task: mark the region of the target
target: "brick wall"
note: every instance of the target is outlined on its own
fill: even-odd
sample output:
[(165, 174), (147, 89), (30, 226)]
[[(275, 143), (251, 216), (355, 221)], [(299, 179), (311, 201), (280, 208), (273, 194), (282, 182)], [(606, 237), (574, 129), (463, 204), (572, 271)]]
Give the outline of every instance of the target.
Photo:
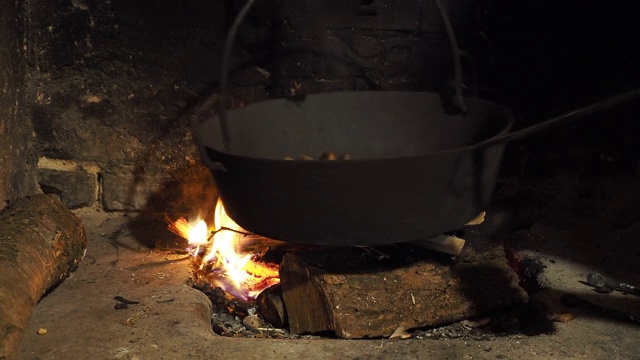
[[(260, 9), (247, 19), (241, 28), (237, 43), (241, 50), (236, 52), (231, 81), (235, 94), (247, 102), (269, 98), (338, 90), (438, 90), (451, 78), (451, 53), (448, 46), (440, 17), (432, 1), (420, 0), (399, 0), (387, 1), (373, 0), (337, 1), (280, 1), (277, 9)], [(466, 45), (472, 27), (471, 14), (471, 0), (445, 1), (450, 16), (462, 45)], [(256, 63), (265, 75), (261, 81), (248, 83), (244, 72), (246, 64)]]
[[(201, 197), (205, 203), (214, 195), (199, 188), (205, 179), (212, 189), (210, 176), (198, 160), (185, 113), (202, 97), (216, 93), (223, 39), (231, 21), (244, 1), (173, 0), (163, 1), (110, 2), (94, 0), (25, 1), (25, 38), (18, 26), (0, 30), (0, 36), (10, 39), (13, 50), (0, 54), (2, 80), (16, 91), (0, 93), (2, 108), (0, 138), (6, 145), (0, 154), (0, 202), (30, 191), (30, 168), (39, 163), (38, 182), (44, 191), (60, 195), (70, 207), (98, 206), (108, 210), (167, 210), (167, 204), (186, 211)], [(440, 18), (431, 0), (260, 0), (241, 28), (233, 54), (230, 75), (231, 92), (237, 101), (249, 102), (315, 92), (345, 90), (438, 90), (451, 79), (451, 59)], [(462, 49), (474, 55), (475, 70), (464, 60), (466, 84), (476, 75), (481, 96), (506, 104), (514, 110), (520, 127), (637, 85), (640, 54), (636, 21), (640, 8), (635, 2), (567, 1), (557, 4), (551, 0), (514, 3), (502, 0), (446, 0), (446, 5)], [(522, 163), (533, 169), (525, 173), (544, 175), (547, 168), (576, 167), (576, 171), (636, 169), (639, 153), (633, 150), (639, 128), (636, 123), (594, 120), (586, 126), (567, 127), (511, 146), (502, 167), (521, 174)], [(38, 162), (29, 152), (30, 126), (18, 126), (15, 119), (32, 118)], [(5, 5), (2, 24), (11, 24), (22, 13), (14, 6)], [(26, 58), (26, 89), (21, 82), (24, 68), (19, 59)], [(633, 118), (634, 109), (620, 116)], [(600, 26), (589, 25), (596, 18)]]
[[(184, 109), (215, 84), (221, 38), (224, 34), (224, 7), (221, 2), (199, 1), (157, 1), (114, 2), (75, 0), (53, 0), (48, 2), (30, 1), (27, 8), (29, 37), (27, 98), (33, 104), (28, 113), (33, 120), (36, 137), (35, 147), (40, 155), (37, 174), (42, 191), (57, 195), (71, 208), (93, 206), (111, 211), (168, 211), (187, 212), (197, 206), (213, 192), (207, 169), (199, 164), (190, 131), (190, 123), (183, 115)], [(194, 196), (193, 191), (185, 188), (191, 181), (196, 188), (208, 184), (210, 189)]]
[[(60, 196), (70, 208), (97, 206), (109, 210), (187, 211), (212, 197), (212, 183), (207, 170), (198, 161), (185, 112), (199, 97), (216, 92), (222, 42), (229, 24), (243, 1), (140, 1), (128, 3), (81, 0), (53, 0), (46, 3), (35, 1), (28, 2), (29, 49), (28, 54), (28, 98), (34, 105), (30, 111), (37, 137), (36, 148), (40, 154), (37, 175), (41, 190)], [(234, 97), (245, 102), (309, 93), (340, 90), (432, 90), (440, 87), (449, 79), (450, 54), (443, 36), (441, 21), (431, 1), (412, 0), (374, 1), (283, 1), (259, 2), (241, 29), (234, 54), (230, 80)], [(464, 39), (464, 23), (469, 0), (447, 1), (453, 21)]]

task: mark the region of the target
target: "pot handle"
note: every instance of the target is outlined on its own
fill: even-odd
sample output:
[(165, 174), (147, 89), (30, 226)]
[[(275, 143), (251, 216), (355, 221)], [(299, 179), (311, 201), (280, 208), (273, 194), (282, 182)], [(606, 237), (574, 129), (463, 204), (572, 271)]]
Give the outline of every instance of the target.
[(584, 107), (576, 109), (534, 125), (486, 140), (469, 147), (469, 149), (478, 149), (485, 148), (530, 136), (557, 126), (579, 119), (592, 114), (612, 108), (640, 97), (640, 87), (608, 98)]
[[(228, 120), (226, 110), (229, 101), (228, 82), (228, 69), (230, 61), (232, 47), (240, 27), (256, 0), (247, 0), (234, 20), (225, 40), (221, 62), (219, 88), (220, 102), (218, 111), (224, 143), (225, 152), (230, 154), (233, 150), (233, 146), (229, 132)], [(453, 97), (453, 104), (460, 113), (465, 113), (469, 110), (464, 101), (463, 86), (463, 78), (461, 62), (461, 51), (458, 46), (453, 27), (448, 16), (442, 0), (433, 0), (439, 12), (444, 25), (446, 34), (450, 44), (454, 66), (454, 83), (455, 93)]]
[(228, 84), (228, 69), (230, 61), (232, 47), (236, 36), (240, 26), (253, 6), (256, 0), (248, 0), (237, 15), (227, 35), (224, 45), (220, 70), (219, 90), (220, 102), (218, 111), (221, 127), (224, 144), (225, 152), (230, 154), (233, 150), (233, 148), (229, 132), (228, 121), (226, 110), (229, 101)]
[(457, 108), (458, 111), (463, 114), (468, 112), (468, 108), (465, 103), (463, 89), (463, 77), (461, 61), (461, 51), (459, 48), (453, 27), (449, 18), (442, 0), (433, 0), (438, 10), (444, 25), (447, 36), (452, 53), (452, 57), (454, 68), (454, 75), (453, 84), (455, 92), (452, 99), (452, 105)]
[(192, 132), (200, 158), (200, 161), (205, 165), (212, 170), (226, 172), (227, 170), (221, 162), (212, 160), (209, 156), (207, 149), (206, 143), (203, 138), (206, 132), (203, 131), (199, 128), (203, 125), (198, 119), (214, 117), (215, 113), (215, 109), (220, 108), (220, 98), (215, 96), (206, 97), (206, 98), (199, 103), (195, 105), (191, 118), (191, 124)]
[(207, 167), (211, 170), (224, 172), (228, 172), (228, 171), (222, 163), (217, 161), (213, 161), (211, 160), (206, 152), (206, 149), (203, 148), (201, 151), (201, 160), (204, 164)]

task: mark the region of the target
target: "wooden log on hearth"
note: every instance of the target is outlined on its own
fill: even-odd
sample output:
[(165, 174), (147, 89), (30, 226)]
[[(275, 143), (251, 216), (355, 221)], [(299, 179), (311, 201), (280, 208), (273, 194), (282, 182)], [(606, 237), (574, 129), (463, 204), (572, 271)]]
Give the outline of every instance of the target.
[(19, 199), (0, 213), (0, 359), (12, 359), (16, 356), (19, 344), (23, 337), (26, 325), (35, 306), (46, 291), (60, 282), (76, 269), (84, 254), (88, 242), (80, 220), (57, 199), (48, 195), (40, 194)]
[(522, 302), (528, 297), (519, 285), (517, 276), (507, 264), (502, 246), (480, 241), (468, 241), (468, 245), (457, 258), (423, 249), (410, 244), (404, 244), (364, 251), (358, 248), (332, 249), (319, 249), (287, 253), (283, 259), (280, 270), (282, 292), (290, 331), (295, 334), (334, 332), (341, 338), (364, 338), (387, 337), (400, 327), (407, 329), (446, 324), (473, 317), (482, 316), (486, 312)]

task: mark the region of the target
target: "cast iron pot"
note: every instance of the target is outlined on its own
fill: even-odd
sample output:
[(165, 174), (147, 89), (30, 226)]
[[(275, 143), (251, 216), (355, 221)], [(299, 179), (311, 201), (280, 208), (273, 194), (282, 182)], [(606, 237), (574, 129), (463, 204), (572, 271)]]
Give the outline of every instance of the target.
[[(227, 212), (244, 229), (266, 237), (285, 241), (326, 245), (375, 245), (418, 240), (459, 228), (488, 205), (503, 152), (504, 144), (478, 148), (473, 145), (507, 134), (512, 123), (509, 110), (494, 103), (472, 98), (465, 99), (469, 111), (464, 115), (447, 115), (437, 94), (421, 92), (379, 92), (360, 91), (316, 94), (297, 100), (282, 99), (259, 102), (227, 112), (229, 137), (234, 139), (232, 154), (225, 149), (221, 127), (217, 116), (196, 125), (195, 133), (202, 157), (211, 170)], [(324, 151), (340, 155), (350, 154), (351, 160), (323, 161), (285, 160), (286, 157), (310, 156), (317, 159)]]
[[(286, 241), (324, 245), (376, 245), (419, 240), (460, 228), (488, 205), (506, 142), (530, 135), (640, 97), (640, 89), (635, 89), (511, 133), (512, 117), (507, 109), (494, 103), (474, 98), (464, 98), (468, 112), (462, 115), (447, 115), (437, 94), (422, 92), (337, 92), (311, 95), (299, 100), (278, 99), (255, 103), (227, 113), (227, 139), (233, 139), (233, 148), (225, 141), (219, 117), (210, 118), (195, 126), (195, 135), (203, 160), (211, 170), (227, 212), (244, 229), (267, 237)], [(328, 151), (341, 155), (349, 154), (353, 160), (322, 161), (284, 160), (302, 155), (317, 157)]]
[[(639, 89), (566, 114), (520, 131), (509, 133), (512, 122), (510, 111), (494, 103), (463, 96), (459, 49), (442, 1), (434, 0), (442, 17), (451, 46), (455, 72), (456, 94), (452, 102), (462, 115), (447, 115), (437, 94), (422, 92), (339, 92), (309, 95), (299, 100), (282, 99), (260, 102), (227, 112), (221, 105), (219, 114), (197, 125), (194, 132), (203, 160), (210, 168), (227, 212), (244, 229), (266, 237), (292, 242), (326, 245), (375, 245), (419, 240), (460, 228), (488, 205), (506, 141), (525, 136), (637, 97)], [(239, 28), (256, 0), (248, 0), (236, 17), (227, 36), (223, 51), (220, 80), (220, 96), (224, 105), (229, 97), (227, 76), (233, 42)], [(318, 158), (324, 151), (350, 156), (352, 160), (322, 161), (284, 160), (304, 155)]]

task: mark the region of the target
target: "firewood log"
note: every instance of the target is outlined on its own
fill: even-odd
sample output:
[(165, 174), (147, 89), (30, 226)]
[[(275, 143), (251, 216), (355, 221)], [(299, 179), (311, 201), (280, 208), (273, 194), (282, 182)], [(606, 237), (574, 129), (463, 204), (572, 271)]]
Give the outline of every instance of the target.
[(47, 195), (40, 194), (20, 199), (0, 212), (0, 359), (11, 359), (15, 358), (28, 321), (35, 306), (46, 291), (60, 282), (76, 269), (84, 254), (88, 242), (80, 220), (57, 199)]
[(343, 339), (389, 337), (400, 328), (409, 329), (446, 324), (473, 317), (483, 316), (488, 312), (525, 301), (528, 295), (518, 284), (519, 279), (507, 263), (503, 247), (499, 244), (477, 238), (470, 238), (470, 242), (456, 259), (405, 244), (378, 248), (378, 253), (387, 255), (383, 256), (355, 248), (323, 248), (286, 253), (280, 268), (282, 295), (290, 332), (296, 334), (311, 334), (332, 332)]

